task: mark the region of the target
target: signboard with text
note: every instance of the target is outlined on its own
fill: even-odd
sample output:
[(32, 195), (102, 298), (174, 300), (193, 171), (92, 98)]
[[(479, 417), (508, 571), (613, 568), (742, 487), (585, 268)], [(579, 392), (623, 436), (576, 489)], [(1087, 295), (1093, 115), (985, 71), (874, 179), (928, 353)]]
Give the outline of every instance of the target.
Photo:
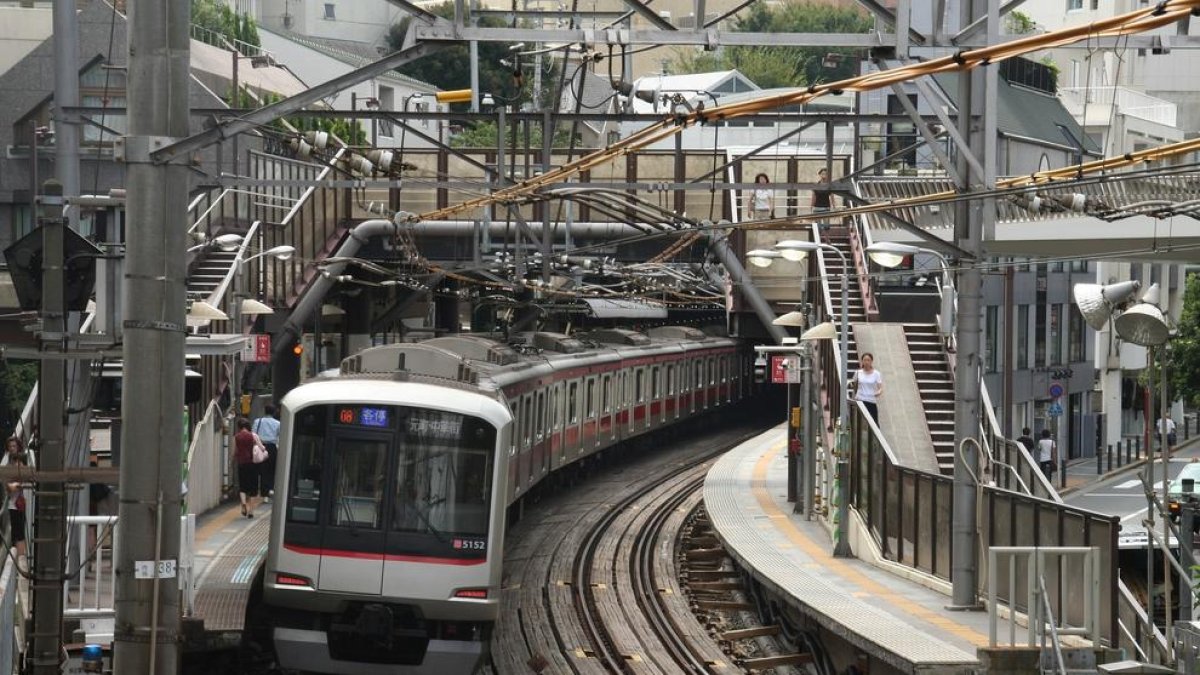
[(271, 349), (271, 336), (268, 334), (255, 334), (247, 336), (242, 353), (242, 362), (249, 362), (266, 363), (270, 361)]

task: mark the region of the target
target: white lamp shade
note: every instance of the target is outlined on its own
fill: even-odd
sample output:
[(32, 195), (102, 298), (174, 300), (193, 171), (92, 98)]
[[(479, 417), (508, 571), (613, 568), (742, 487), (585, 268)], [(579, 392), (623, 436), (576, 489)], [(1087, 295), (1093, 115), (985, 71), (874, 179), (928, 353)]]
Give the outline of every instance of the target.
[(837, 338), (837, 330), (832, 322), (826, 321), (810, 328), (801, 335), (801, 340), (831, 340)]
[(804, 314), (798, 311), (790, 311), (778, 317), (771, 322), (775, 325), (790, 327), (803, 327), (807, 322)]
[(1128, 301), (1140, 287), (1140, 282), (1134, 281), (1128, 281), (1109, 285), (1091, 284), (1075, 284), (1073, 288), (1074, 299), (1086, 323), (1095, 330), (1102, 330), (1116, 307)]
[(249, 316), (269, 314), (273, 314), (275, 310), (261, 302), (251, 298), (246, 298), (242, 300), (240, 307), (240, 312), (242, 316)]
[(894, 242), (878, 242), (867, 246), (864, 250), (875, 263), (887, 268), (893, 268), (899, 266), (906, 256), (912, 255), (922, 250), (920, 247)]
[(1158, 283), (1152, 283), (1142, 297), (1142, 301), (1153, 305), (1158, 306), (1160, 298), (1160, 287)]
[(804, 240), (784, 240), (775, 244), (775, 247), (785, 259), (796, 262), (803, 261), (809, 252), (815, 251), (820, 248), (820, 244), (816, 242)]
[(217, 236), (212, 240), (212, 244), (224, 251), (235, 251), (242, 243), (244, 239), (242, 235), (234, 233), (227, 233)]
[(346, 314), (345, 310), (333, 304), (323, 304), (321, 308), (321, 316), (340, 316)]
[(296, 250), (294, 246), (286, 245), (281, 245), (269, 249), (263, 252), (264, 256), (272, 257), (282, 261), (289, 260), (294, 254)]
[(810, 242), (802, 240), (787, 240), (778, 242), (775, 246), (784, 259), (795, 262), (800, 262), (806, 259), (809, 252), (815, 249)]
[(1119, 336), (1126, 341), (1143, 346), (1156, 346), (1164, 344), (1168, 340), (1170, 330), (1164, 315), (1158, 307), (1148, 303), (1140, 303), (1125, 311), (1114, 319), (1114, 326)]
[(780, 252), (771, 250), (761, 249), (755, 249), (746, 253), (746, 261), (755, 266), (763, 268), (768, 267), (773, 263), (773, 261), (781, 256)]
[(228, 320), (228, 315), (218, 308), (204, 301), (195, 301), (192, 305), (188, 314), (189, 318), (205, 320)]

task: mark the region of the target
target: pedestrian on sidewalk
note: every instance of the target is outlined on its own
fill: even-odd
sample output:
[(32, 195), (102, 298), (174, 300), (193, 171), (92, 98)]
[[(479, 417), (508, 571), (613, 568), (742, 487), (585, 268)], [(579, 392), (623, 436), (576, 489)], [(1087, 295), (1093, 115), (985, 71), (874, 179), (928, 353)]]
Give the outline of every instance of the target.
[(860, 368), (856, 371), (852, 381), (855, 387), (854, 399), (864, 404), (875, 423), (879, 425), (878, 399), (882, 392), (882, 373), (873, 367), (874, 358), (872, 353), (864, 352), (860, 359)]
[(1168, 416), (1163, 416), (1158, 422), (1158, 437), (1161, 443), (1162, 435), (1165, 429), (1167, 436), (1167, 441), (1168, 447), (1172, 447), (1176, 445), (1177, 438), (1176, 431), (1176, 423)]
[(274, 484), (279, 435), (280, 423), (277, 417), (277, 408), (273, 405), (269, 404), (265, 406), (264, 416), (254, 421), (253, 432), (258, 435), (268, 454), (267, 460), (260, 465), (262, 484), (262, 494), (268, 504), (273, 497), (273, 484)]
[(1017, 440), (1031, 456), (1034, 452), (1036, 443), (1032, 437), (1032, 433), (1030, 427), (1024, 427), (1022, 430), (1022, 434)]
[(1047, 429), (1043, 429), (1039, 440), (1037, 444), (1038, 450), (1038, 460), (1040, 468), (1048, 481), (1051, 481), (1057, 465), (1057, 450), (1055, 441), (1051, 437), (1051, 432)]

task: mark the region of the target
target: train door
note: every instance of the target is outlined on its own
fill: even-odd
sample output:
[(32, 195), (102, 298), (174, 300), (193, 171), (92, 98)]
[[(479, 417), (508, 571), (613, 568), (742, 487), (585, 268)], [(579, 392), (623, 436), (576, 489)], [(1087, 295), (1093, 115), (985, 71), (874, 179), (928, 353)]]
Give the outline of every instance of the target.
[(524, 488), (528, 489), (534, 481), (534, 467), (532, 459), (532, 437), (534, 422), (534, 416), (533, 412), (534, 398), (533, 394), (526, 394), (521, 399), (519, 454), (519, 474)]
[(380, 594), (382, 589), (386, 536), (384, 531), (386, 498), (390, 491), (387, 486), (390, 473), (389, 448), (392, 443), (392, 434), (345, 428), (337, 430), (328, 441), (328, 461), (325, 471), (325, 485), (333, 486), (327, 507), (328, 511), (321, 538), (321, 558), (317, 588), (322, 591), (368, 594)]
[(564, 392), (564, 386), (563, 382), (556, 382), (551, 391), (551, 409), (550, 413), (551, 433), (550, 442), (552, 465), (556, 468), (560, 467), (565, 463), (563, 447), (563, 407), (565, 399)]
[(600, 379), (596, 376), (591, 376), (586, 379), (585, 412), (585, 441), (584, 448), (590, 450), (601, 446), (601, 441), (599, 410), (599, 396), (597, 390)]
[(579, 380), (571, 380), (567, 385), (568, 391), (565, 415), (566, 435), (566, 452), (568, 457), (577, 457), (582, 447), (582, 440), (580, 436), (581, 429)]
[(704, 359), (700, 358), (695, 361), (694, 368), (693, 395), (693, 411), (699, 410), (702, 411), (707, 407), (706, 394), (706, 385), (704, 377)]
[(616, 427), (614, 416), (613, 377), (611, 374), (604, 374), (602, 381), (602, 394), (601, 409), (602, 413), (601, 424), (601, 435), (610, 442), (616, 439)]
[(550, 469), (549, 456), (549, 434), (547, 428), (547, 411), (546, 388), (539, 385), (536, 403), (536, 419), (534, 433), (535, 465), (538, 469), (540, 476), (546, 475)]
[(675, 365), (671, 363), (666, 366), (666, 404), (665, 417), (670, 420), (679, 418), (679, 407)]

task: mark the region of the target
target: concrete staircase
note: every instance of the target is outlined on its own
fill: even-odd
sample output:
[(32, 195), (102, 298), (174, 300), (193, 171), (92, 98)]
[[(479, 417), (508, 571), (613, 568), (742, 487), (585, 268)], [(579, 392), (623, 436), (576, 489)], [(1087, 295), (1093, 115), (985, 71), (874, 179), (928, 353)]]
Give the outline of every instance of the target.
[(954, 457), (954, 423), (955, 411), (954, 386), (946, 354), (941, 342), (936, 324), (904, 324), (904, 329), (928, 427), (939, 469), (943, 475), (953, 475)]

